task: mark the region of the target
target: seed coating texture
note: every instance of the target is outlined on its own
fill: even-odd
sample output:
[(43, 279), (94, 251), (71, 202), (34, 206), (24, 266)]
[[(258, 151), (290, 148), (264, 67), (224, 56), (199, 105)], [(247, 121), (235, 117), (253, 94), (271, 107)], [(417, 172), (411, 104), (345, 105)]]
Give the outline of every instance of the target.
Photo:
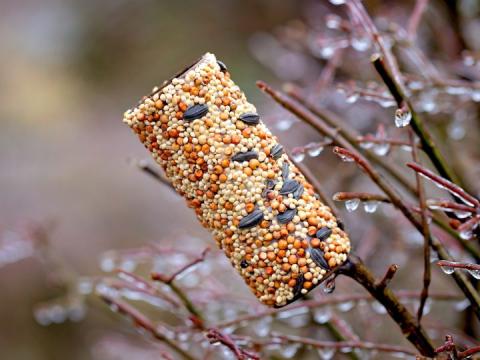
[(217, 62), (214, 54), (206, 54), (195, 64), (147, 97), (136, 107), (124, 113), (124, 119), (165, 172), (177, 192), (186, 198), (188, 206), (194, 210), (201, 224), (213, 234), (215, 240), (259, 300), (270, 306), (282, 307), (309, 291), (323, 280), (328, 269), (340, 265), (346, 261), (350, 248), (348, 236), (339, 226), (330, 209), (319, 201), (312, 186), (290, 160), (276, 138), (259, 118), (244, 114), (257, 114), (255, 107), (248, 102), (244, 94), (232, 80), (223, 63)]

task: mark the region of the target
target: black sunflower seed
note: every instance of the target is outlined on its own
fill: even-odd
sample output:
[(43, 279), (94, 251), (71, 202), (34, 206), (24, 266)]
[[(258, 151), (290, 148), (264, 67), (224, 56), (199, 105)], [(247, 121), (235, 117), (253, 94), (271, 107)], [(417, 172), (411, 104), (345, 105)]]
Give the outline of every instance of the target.
[(250, 228), (255, 226), (260, 223), (263, 219), (264, 215), (262, 211), (260, 209), (256, 209), (251, 213), (246, 216), (240, 220), (239, 225), (238, 227), (241, 229)]
[(341, 230), (345, 230), (345, 226), (342, 220), (337, 219), (337, 225)]
[(294, 192), (299, 188), (300, 184), (298, 181), (291, 179), (287, 179), (284, 183), (282, 187), (279, 192), (279, 194), (284, 195), (286, 195)]
[(276, 183), (276, 181), (271, 179), (267, 180), (266, 184), (266, 188), (269, 190), (273, 189), (275, 187)]
[(298, 188), (293, 193), (293, 198), (298, 199), (301, 197), (304, 191), (304, 186), (300, 184)]
[(252, 151), (242, 152), (236, 153), (236, 154), (232, 156), (231, 160), (234, 161), (240, 162), (247, 161), (258, 158), (258, 155), (256, 151), (250, 150)]
[(312, 248), (311, 250), (310, 248), (310, 256), (313, 261), (319, 266), (325, 269), (329, 269), (328, 263), (327, 262), (324, 257), (324, 254), (322, 250), (316, 248)]
[(287, 209), (286, 211), (277, 215), (277, 221), (282, 224), (284, 224), (290, 222), (293, 218), (296, 215), (297, 211), (296, 209)]
[(289, 164), (286, 162), (284, 162), (282, 166), (282, 179), (285, 180), (288, 178), (289, 174)]
[(279, 158), (284, 152), (283, 146), (279, 144), (275, 144), (270, 150), (270, 156), (275, 160)]
[(251, 125), (255, 125), (259, 123), (260, 118), (258, 114), (254, 113), (245, 113), (241, 115), (240, 114), (239, 119), (247, 124)]
[(323, 241), (329, 238), (332, 233), (332, 231), (330, 228), (326, 227), (323, 227), (317, 231), (316, 236), (320, 241)]
[(189, 122), (202, 117), (207, 114), (208, 110), (208, 106), (204, 104), (196, 104), (192, 106), (191, 106), (184, 112), (183, 117), (185, 121), (189, 121)]
[(248, 262), (244, 259), (243, 259), (240, 264), (241, 268), (247, 268), (248, 266)]
[(222, 72), (226, 72), (228, 71), (227, 67), (222, 61), (218, 60), (217, 61), (218, 66), (219, 64), (220, 69)]
[(293, 289), (294, 298), (300, 295), (303, 288), (304, 281), (304, 277), (303, 274), (299, 274), (301, 275), (297, 277), (295, 285)]

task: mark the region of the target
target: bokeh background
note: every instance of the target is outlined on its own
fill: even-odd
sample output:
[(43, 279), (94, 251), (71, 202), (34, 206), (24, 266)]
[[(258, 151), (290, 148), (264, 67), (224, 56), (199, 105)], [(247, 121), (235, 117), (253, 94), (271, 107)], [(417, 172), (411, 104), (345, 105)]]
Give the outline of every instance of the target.
[[(48, 228), (48, 246), (54, 257), (68, 266), (72, 274), (94, 276), (102, 272), (98, 262), (107, 250), (137, 247), (154, 240), (173, 246), (200, 249), (211, 240), (209, 235), (198, 226), (192, 212), (184, 205), (184, 201), (132, 166), (131, 160), (148, 158), (146, 151), (121, 121), (123, 112), (150, 90), (205, 52), (212, 52), (228, 65), (234, 79), (289, 148), (320, 140), (317, 135), (281, 111), (256, 88), (255, 81), (261, 79), (278, 86), (281, 78), (303, 84), (318, 76), (322, 61), (300, 56), (296, 51), (280, 52), (268, 34), (297, 18), (323, 21), (324, 10), (330, 5), (317, 6), (318, 1), (237, 0), (187, 1), (67, 0), (2, 0), (0, 4), (0, 259), (0, 359), (122, 359), (135, 348), (138, 359), (156, 359), (157, 354), (98, 300), (90, 299), (87, 313), (79, 320), (45, 326), (35, 321), (34, 310), (39, 304), (62, 294), (64, 290), (51, 285), (57, 269), (29, 255), (30, 247), (8, 251), (8, 244), (13, 243), (36, 223)], [(372, 264), (379, 272), (392, 262), (403, 264), (408, 260), (404, 242), (394, 240), (412, 230), (389, 233), (390, 242), (383, 243), (381, 234), (398, 215), (386, 207), (374, 230), (361, 225), (363, 215), (344, 214), (348, 226), (356, 231), (353, 241), (370, 236), (380, 238)], [(321, 180), (329, 194), (342, 190), (351, 190), (350, 183), (369, 191), (368, 181), (357, 178), (358, 172), (328, 153), (319, 160), (307, 159), (307, 164)], [(372, 129), (371, 119), (379, 120), (379, 113), (363, 112), (347, 104), (341, 96), (334, 103), (359, 130)], [(369, 8), (401, 20), (413, 2), (369, 1)], [(399, 272), (398, 287), (418, 289), (421, 283), (421, 273)], [(466, 39), (473, 48), (479, 38), (469, 35), (480, 29), (479, 21), (466, 22)], [(459, 49), (453, 45), (435, 49), (446, 60), (458, 57)], [(440, 20), (448, 25), (449, 9), (445, 0), (435, 8)], [(433, 289), (449, 289), (453, 283), (436, 273)], [(371, 70), (360, 71), (352, 65), (352, 73), (342, 73), (343, 77), (369, 78)], [(421, 251), (409, 259), (411, 266), (421, 266)], [(435, 36), (435, 24), (424, 30), (425, 40)], [(232, 271), (231, 287), (242, 284)], [(355, 64), (361, 56), (353, 54), (345, 61)], [(420, 239), (411, 232), (408, 237), (417, 247)], [(378, 326), (396, 327), (383, 317), (387, 325)], [(383, 333), (383, 340), (389, 340), (390, 333)], [(480, 172), (477, 166), (471, 177)], [(106, 338), (111, 347), (103, 346)], [(470, 11), (472, 19), (478, 14)]]
[[(15, 230), (31, 221), (52, 224), (50, 242), (56, 253), (78, 273), (92, 275), (99, 272), (99, 254), (107, 250), (138, 246), (152, 240), (181, 238), (185, 234), (210, 240), (183, 201), (129, 164), (128, 158), (142, 159), (148, 157), (146, 151), (121, 121), (123, 112), (155, 86), (206, 51), (214, 52), (231, 68), (237, 82), (254, 102), (261, 96), (255, 85), (256, 78), (273, 79), (273, 75), (250, 55), (248, 40), (256, 31), (267, 31), (302, 11), (295, 1), (262, 1), (224, 0), (210, 1), (89, 1), (49, 0), (5, 1), (0, 2), (0, 46), (2, 50), (0, 73), (0, 226), (2, 231)], [(100, 302), (93, 307), (84, 321), (44, 327), (35, 322), (32, 310), (36, 304), (56, 295), (48, 288), (46, 269), (33, 257), (0, 268), (0, 358), (5, 359), (93, 359), (92, 346), (106, 328), (126, 326), (113, 319)]]

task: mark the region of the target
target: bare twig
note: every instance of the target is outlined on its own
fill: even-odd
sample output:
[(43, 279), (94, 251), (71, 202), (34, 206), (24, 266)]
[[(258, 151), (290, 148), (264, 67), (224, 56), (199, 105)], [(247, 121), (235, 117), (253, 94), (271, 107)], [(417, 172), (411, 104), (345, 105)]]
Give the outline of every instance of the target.
[(394, 321), (398, 324), (406, 338), (425, 356), (433, 357), (434, 350), (429, 338), (424, 329), (416, 321), (413, 316), (398, 299), (390, 289), (376, 282), (374, 276), (366, 267), (361, 260), (353, 255), (350, 255), (349, 260), (339, 268), (339, 273), (346, 275), (359, 283), (380, 303), (384, 306), (387, 311)]
[(111, 306), (112, 306), (120, 313), (126, 315), (131, 318), (136, 325), (144, 329), (150, 333), (154, 338), (166, 344), (174, 350), (184, 358), (190, 360), (194, 360), (196, 358), (186, 352), (181, 348), (173, 341), (163, 334), (155, 324), (142, 313), (128, 303), (118, 299), (103, 294), (100, 295), (101, 299)]
[(333, 200), (338, 201), (345, 201), (349, 200), (358, 199), (362, 201), (374, 201), (385, 202), (389, 203), (390, 202), (388, 198), (383, 195), (378, 194), (374, 194), (363, 192), (338, 192), (333, 195)]
[(238, 347), (233, 339), (229, 336), (223, 333), (216, 329), (208, 329), (206, 336), (212, 344), (217, 342), (222, 344), (229, 348), (238, 360), (248, 360), (246, 359), (255, 360), (261, 359), (255, 354), (251, 352), (245, 350)]
[(274, 336), (273, 342), (275, 338), (284, 341), (294, 343), (298, 343), (308, 345), (317, 348), (333, 348), (337, 349), (348, 348), (353, 348), (371, 350), (375, 350), (383, 352), (392, 353), (401, 353), (409, 355), (416, 355), (416, 353), (404, 347), (393, 345), (370, 343), (372, 342), (354, 341), (353, 340), (347, 341), (334, 342), (330, 341), (321, 341), (297, 336), (289, 335), (283, 335), (279, 334)]
[(480, 271), (480, 264), (463, 263), (450, 261), (440, 260), (441, 261), (437, 261), (437, 265), (442, 267), (446, 267), (463, 269), (467, 270)]
[(209, 249), (208, 247), (202, 251), (201, 255), (185, 265), (171, 275), (167, 276), (163, 274), (157, 273), (152, 273), (151, 276), (152, 280), (160, 281), (170, 287), (171, 289), (178, 297), (184, 305), (191, 315), (191, 319), (197, 327), (204, 328), (204, 318), (200, 311), (196, 307), (187, 295), (187, 294), (180, 289), (174, 282), (175, 278), (188, 269), (204, 260)]
[(413, 10), (407, 25), (407, 31), (410, 41), (414, 41), (417, 33), (418, 26), (428, 4), (428, 0), (416, 0), (414, 9)]
[(407, 163), (407, 167), (408, 166), (418, 173), (422, 175), (446, 190), (456, 197), (460, 199), (470, 206), (475, 207), (480, 207), (480, 201), (468, 193), (459, 186), (455, 184), (447, 179), (437, 175), (419, 164), (413, 163)]
[(387, 287), (388, 285), (395, 275), (399, 267), (399, 266), (395, 264), (391, 264), (393, 265), (390, 265), (382, 279), (376, 283), (376, 287), (378, 287), (380, 289)]
[[(423, 315), (424, 307), (428, 297), (428, 292), (431, 280), (430, 246), (430, 240), (431, 236), (428, 216), (427, 211), (425, 191), (421, 177), (417, 172), (416, 178), (419, 201), (419, 205), (421, 216), (422, 226), (424, 241), (424, 264), (423, 285), (417, 316), (418, 323), (420, 322)], [(415, 146), (415, 140), (413, 132), (410, 129), (409, 134), (410, 140), (412, 147), (412, 159), (418, 164), (420, 160), (418, 155), (418, 151)]]
[(149, 162), (145, 160), (140, 160), (132, 159), (129, 161), (139, 169), (148, 175), (152, 177), (164, 185), (168, 187), (173, 190), (174, 190), (173, 186), (169, 180), (160, 172), (152, 166)]
[(151, 276), (153, 280), (161, 281), (167, 285), (171, 283), (180, 275), (192, 267), (204, 261), (206, 256), (210, 250), (210, 247), (206, 247), (202, 252), (200, 256), (194, 259), (183, 266), (177, 270), (172, 274), (168, 276), (158, 273), (152, 273)]

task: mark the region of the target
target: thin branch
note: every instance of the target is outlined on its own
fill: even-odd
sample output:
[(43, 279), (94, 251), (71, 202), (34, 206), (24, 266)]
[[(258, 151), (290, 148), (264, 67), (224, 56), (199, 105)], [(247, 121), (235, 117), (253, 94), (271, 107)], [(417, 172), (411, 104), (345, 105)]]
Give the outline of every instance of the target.
[(210, 250), (210, 247), (206, 247), (202, 252), (200, 256), (194, 259), (183, 266), (177, 270), (172, 274), (168, 276), (158, 273), (152, 273), (151, 276), (153, 280), (161, 281), (167, 285), (171, 283), (180, 275), (192, 267), (204, 261), (206, 256)]
[(195, 357), (186, 352), (182, 349), (173, 341), (167, 337), (167, 336), (160, 332), (158, 327), (149, 319), (142, 313), (128, 303), (118, 299), (103, 294), (99, 297), (108, 304), (116, 309), (120, 313), (125, 315), (131, 318), (136, 325), (144, 329), (150, 333), (154, 338), (166, 344), (174, 350), (184, 358), (190, 360), (195, 360)]
[[(424, 264), (423, 285), (417, 316), (419, 324), (423, 315), (425, 305), (428, 298), (428, 292), (431, 281), (430, 245), (430, 240), (431, 236), (428, 216), (427, 211), (425, 191), (421, 177), (417, 172), (416, 174), (416, 178), (419, 202), (424, 240), (424, 249), (423, 253), (424, 257)], [(409, 135), (412, 148), (412, 157), (415, 162), (419, 163), (418, 151), (415, 146), (415, 138), (412, 130), (410, 128)]]
[(422, 16), (424, 13), (427, 7), (429, 0), (416, 0), (414, 9), (413, 9), (412, 13), (408, 22), (407, 29), (408, 38), (413, 42), (415, 39), (417, 32), (418, 26), (420, 23)]
[(187, 295), (187, 294), (180, 289), (175, 283), (174, 281), (180, 274), (184, 272), (188, 269), (204, 260), (206, 255), (210, 249), (208, 247), (203, 250), (200, 256), (185, 265), (171, 275), (167, 276), (163, 274), (157, 273), (152, 273), (151, 276), (152, 280), (159, 281), (167, 285), (178, 297), (192, 316), (191, 315), (191, 319), (198, 328), (204, 328), (204, 317)]
[(130, 162), (140, 170), (144, 172), (146, 174), (150, 176), (164, 185), (175, 191), (172, 184), (171, 183), (164, 175), (152, 166), (148, 161), (144, 160), (131, 159)]
[(390, 265), (382, 279), (376, 283), (376, 287), (380, 289), (385, 288), (386, 288), (395, 275), (398, 270), (399, 266), (395, 264), (391, 264), (393, 265)]
[[(358, 293), (356, 294), (351, 294), (330, 296), (325, 298), (304, 301), (300, 303), (293, 303), (287, 307), (277, 309), (265, 308), (258, 312), (245, 314), (233, 319), (217, 323), (215, 327), (219, 328), (228, 327), (264, 317), (271, 316), (275, 316), (280, 313), (294, 310), (302, 308), (307, 308), (311, 309), (323, 306), (335, 305), (347, 302), (373, 301), (374, 299), (370, 294)], [(431, 297), (439, 301), (452, 301), (461, 299), (458, 295), (446, 293), (435, 292), (431, 294)], [(416, 291), (400, 290), (396, 292), (398, 299), (405, 299), (403, 300), (419, 298), (420, 292)]]
[(206, 334), (206, 336), (212, 344), (217, 342), (222, 344), (229, 348), (238, 360), (260, 360), (260, 358), (255, 354), (251, 352), (242, 349), (238, 347), (233, 339), (228, 335), (223, 333), (216, 329), (209, 329)]
[(407, 166), (411, 168), (418, 173), (429, 179), (436, 184), (449, 192), (456, 197), (463, 200), (468, 205), (474, 207), (480, 207), (480, 201), (468, 193), (459, 186), (445, 178), (437, 175), (431, 171), (424, 167), (419, 164), (413, 163), (407, 163)]
[(441, 260), (436, 262), (436, 264), (441, 267), (446, 267), (463, 269), (467, 270), (480, 271), (480, 264), (465, 263), (449, 261)]
[(346, 275), (362, 285), (377, 301), (383, 305), (394, 321), (398, 324), (406, 338), (425, 356), (433, 357), (434, 353), (434, 349), (428, 336), (420, 324), (418, 324), (413, 316), (407, 309), (398, 299), (390, 289), (375, 281), (375, 278), (368, 268), (363, 263), (360, 259), (351, 254), (346, 263), (339, 268), (339, 273)]
[(349, 348), (353, 348), (369, 350), (375, 350), (383, 352), (392, 353), (401, 353), (409, 355), (416, 355), (416, 353), (404, 347), (393, 345), (381, 344), (368, 342), (358, 341), (342, 341), (338, 342), (326, 341), (321, 341), (297, 336), (289, 335), (283, 335), (279, 334), (274, 336), (274, 340), (276, 338), (284, 341), (294, 343), (298, 343), (311, 346), (317, 348), (332, 348), (336, 349)]
[(333, 200), (338, 201), (342, 201), (353, 200), (358, 199), (358, 200), (366, 202), (371, 201), (376, 201), (388, 203), (390, 202), (388, 198), (383, 195), (378, 194), (374, 194), (363, 192), (338, 192), (333, 195)]

